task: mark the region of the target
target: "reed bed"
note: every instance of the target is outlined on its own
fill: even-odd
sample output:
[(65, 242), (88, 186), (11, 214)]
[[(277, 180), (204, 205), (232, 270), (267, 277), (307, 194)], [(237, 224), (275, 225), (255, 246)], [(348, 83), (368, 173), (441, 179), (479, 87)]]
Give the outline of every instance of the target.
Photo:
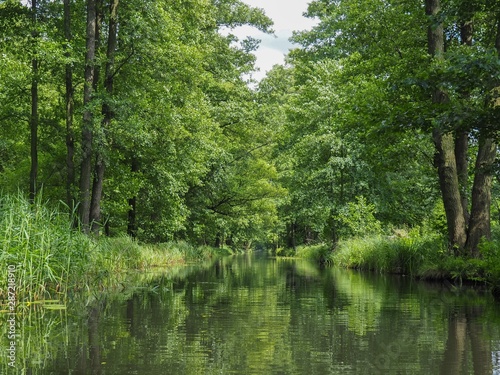
[(384, 272), (410, 274), (417, 276), (424, 268), (432, 267), (440, 263), (444, 256), (446, 256), (445, 244), (441, 236), (435, 235), (429, 235), (425, 236), (417, 235), (411, 235), (402, 237), (386, 236), (379, 235), (361, 238), (353, 238), (340, 241), (335, 250), (330, 257), (333, 263), (342, 267), (374, 270)]
[(88, 264), (88, 254), (93, 245), (91, 240), (72, 230), (68, 215), (64, 215), (55, 210), (49, 210), (38, 198), (33, 204), (19, 194), (18, 196), (4, 196), (0, 198), (0, 245), (2, 250), (0, 254), (0, 293), (5, 296), (7, 281), (7, 269), (14, 269), (15, 285), (17, 294), (36, 299), (45, 298), (54, 293), (64, 293), (67, 285), (66, 281), (77, 276), (83, 264)]

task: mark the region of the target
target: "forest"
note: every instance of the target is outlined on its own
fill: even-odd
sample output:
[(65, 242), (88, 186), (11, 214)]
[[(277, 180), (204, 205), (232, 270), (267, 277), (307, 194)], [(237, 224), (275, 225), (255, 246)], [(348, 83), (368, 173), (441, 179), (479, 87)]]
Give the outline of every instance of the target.
[[(285, 65), (276, 65), (260, 83), (251, 80), (259, 40), (250, 37), (240, 41), (230, 30), (246, 24), (272, 35), (273, 22), (263, 11), (238, 0), (62, 0), (1, 0), (0, 5), (0, 215), (4, 264), (45, 242), (31, 223), (24, 231), (20, 220), (43, 209), (50, 213), (40, 222), (46, 227), (51, 219), (71, 231), (71, 241), (83, 241), (89, 245), (66, 245), (72, 260), (83, 259), (92, 242), (112, 238), (146, 245), (176, 243), (234, 249), (268, 248), (279, 254), (307, 253), (319, 249), (321, 260), (330, 259), (342, 265), (412, 272), (415, 267), (435, 273), (481, 280), (500, 285), (499, 247), (500, 229), (497, 147), (500, 113), (500, 3), (490, 0), (364, 0), (313, 0), (306, 15), (319, 21), (312, 30), (293, 33), (297, 47), (289, 52)], [(44, 278), (70, 271), (55, 272), (41, 253)], [(374, 250), (364, 260), (360, 254), (368, 248)], [(54, 239), (49, 248), (56, 250), (60, 239)]]

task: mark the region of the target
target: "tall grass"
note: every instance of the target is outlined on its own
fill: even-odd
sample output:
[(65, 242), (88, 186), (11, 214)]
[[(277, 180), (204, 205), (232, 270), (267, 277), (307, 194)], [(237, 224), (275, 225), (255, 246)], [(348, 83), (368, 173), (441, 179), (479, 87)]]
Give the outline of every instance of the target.
[(330, 257), (333, 263), (340, 266), (348, 268), (355, 268), (407, 274), (418, 276), (424, 269), (432, 269), (438, 266), (441, 262), (446, 253), (445, 241), (438, 235), (429, 235), (412, 234), (402, 237), (376, 236), (361, 238), (355, 238), (340, 241), (335, 250)]
[(1, 291), (5, 294), (7, 267), (16, 267), (15, 276), (17, 292), (35, 298), (46, 298), (50, 291), (64, 293), (67, 284), (63, 281), (75, 276), (75, 271), (81, 270), (81, 265), (88, 263), (89, 250), (93, 246), (92, 241), (79, 233), (72, 230), (68, 216), (61, 214), (56, 210), (50, 210), (42, 204), (41, 199), (38, 199), (32, 204), (20, 194), (16, 196), (6, 196), (0, 197), (0, 244), (1, 248), (0, 261), (0, 279)]

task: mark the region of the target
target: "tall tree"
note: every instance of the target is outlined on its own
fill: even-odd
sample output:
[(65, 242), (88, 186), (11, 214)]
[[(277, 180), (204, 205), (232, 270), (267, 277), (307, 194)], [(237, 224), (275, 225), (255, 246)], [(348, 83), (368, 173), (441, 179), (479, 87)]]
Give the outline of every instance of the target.
[[(65, 112), (66, 134), (66, 146), (67, 150), (66, 155), (66, 166), (67, 170), (66, 185), (66, 203), (72, 212), (75, 205), (75, 199), (73, 195), (73, 185), (75, 181), (75, 171), (74, 158), (75, 150), (74, 127), (74, 98), (73, 75), (73, 70), (72, 63), (68, 61), (65, 67)], [(72, 38), (71, 25), (71, 0), (64, 0), (64, 34), (66, 45), (66, 50), (65, 57), (69, 60), (71, 55), (69, 51)]]
[[(434, 128), (433, 135), (437, 151), (436, 159), (441, 188), (448, 226), (449, 242), (458, 254), (466, 250), (470, 255), (479, 256), (478, 246), (481, 238), (489, 239), (491, 235), (490, 222), (492, 167), (496, 157), (496, 145), (489, 132), (484, 130), (488, 127), (484, 119), (480, 119), (469, 125), (469, 129), (461, 127), (457, 124), (442, 124), (446, 129)], [(439, 0), (426, 0), (426, 12), (430, 18), (428, 30), (428, 40), (429, 52), (437, 60), (445, 60), (443, 17), (441, 17)], [(466, 157), (468, 138), (467, 133), (471, 127), (476, 129), (478, 142), (478, 150), (474, 167), (474, 178), (472, 190), (470, 218), (466, 206), (467, 200), (464, 196), (464, 185), (466, 181)], [(473, 41), (471, 14), (464, 18), (463, 11), (460, 7), (457, 11), (460, 16), (458, 23), (462, 44), (471, 48)], [(433, 96), (433, 102), (439, 105), (446, 104), (449, 100), (448, 95), (442, 88), (437, 88)], [(491, 111), (491, 103), (485, 103), (485, 111)], [(463, 91), (458, 93), (464, 95)]]
[(102, 106), (102, 115), (103, 113), (102, 128), (99, 137), (99, 144), (96, 148), (96, 159), (94, 181), (92, 191), (92, 196), (90, 214), (90, 221), (92, 226), (92, 230), (95, 234), (99, 234), (99, 228), (101, 224), (101, 203), (106, 163), (105, 147), (106, 141), (106, 135), (109, 130), (110, 125), (114, 115), (110, 103), (112, 99), (115, 73), (114, 66), (118, 35), (118, 8), (119, 0), (111, 0), (109, 6), (109, 15), (107, 48), (105, 69), (104, 86), (106, 97)]
[(31, 51), (32, 55), (32, 69), (31, 92), (31, 108), (30, 127), (31, 159), (30, 182), (30, 187), (29, 191), (30, 195), (30, 200), (33, 201), (35, 197), (37, 190), (38, 160), (38, 127), (39, 123), (38, 82), (38, 45), (37, 41), (39, 37), (38, 35), (37, 14), (38, 11), (37, 0), (31, 0), (32, 24), (32, 47)]
[[(300, 76), (300, 82), (307, 83), (311, 78), (306, 60), (322, 62), (332, 59), (339, 61), (341, 74), (350, 70), (353, 77), (364, 77), (378, 87), (378, 91), (391, 105), (385, 113), (379, 111), (380, 106), (362, 106), (368, 101), (361, 96), (352, 106), (371, 120), (362, 122), (365, 128), (378, 123), (373, 129), (390, 136), (408, 130), (432, 136), (435, 152), (434, 159), (447, 222), (448, 242), (457, 255), (467, 253), (477, 256), (480, 239), (490, 237), (491, 170), (496, 156), (495, 144), (497, 113), (494, 102), (497, 96), (495, 73), (499, 63), (498, 57), (492, 55), (493, 26), (497, 24), (495, 5), (490, 2), (477, 2), (425, 0), (425, 13), (418, 3), (407, 1), (374, 1), (366, 2), (318, 0), (309, 5), (309, 15), (320, 17), (320, 23), (312, 31), (295, 34), (295, 39), (304, 45), (303, 49), (292, 52), (293, 61), (305, 67)], [(347, 94), (353, 96), (364, 89), (359, 85)], [(347, 118), (345, 105), (338, 113), (340, 118)], [(345, 95), (337, 94), (334, 102), (345, 100)], [(350, 85), (348, 81), (339, 86), (341, 90)], [(431, 58), (426, 60), (424, 46)], [(426, 28), (427, 35), (419, 31)], [(401, 166), (408, 165), (406, 160)]]
[(91, 105), (94, 85), (96, 58), (96, 41), (97, 17), (96, 0), (87, 0), (86, 4), (87, 10), (86, 33), (86, 41), (84, 97), (83, 103), (84, 109), (82, 131), (82, 157), (80, 177), (80, 218), (82, 229), (85, 233), (89, 233), (90, 229), (91, 184), (92, 172), (92, 149), (93, 134), (92, 130), (93, 126), (93, 115)]
[[(459, 249), (463, 249), (467, 240), (465, 219), (460, 192), (457, 165), (455, 154), (455, 137), (453, 132), (441, 129), (436, 127), (433, 131), (433, 138), (436, 149), (436, 153), (435, 162), (438, 169), (439, 180), (447, 219), (449, 242), (451, 246)], [(428, 53), (437, 60), (444, 60), (444, 28), (442, 22), (439, 18), (441, 9), (439, 0), (426, 0), (426, 13), (429, 17), (428, 36)], [(447, 93), (443, 89), (436, 87), (432, 98), (433, 104), (440, 105), (445, 104), (449, 101)]]
[[(478, 142), (478, 148), (475, 165), (471, 200), (472, 200), (471, 212), (470, 217), (466, 217), (468, 220), (468, 227), (466, 249), (471, 255), (476, 257), (480, 255), (478, 247), (482, 238), (491, 239), (491, 219), (490, 215), (491, 207), (491, 192), (493, 180), (493, 168), (497, 155), (497, 145), (492, 133), (484, 128), (489, 129), (488, 124), (481, 124), (483, 128), (480, 132)], [(461, 27), (461, 35), (464, 43), (470, 47), (472, 44), (472, 21), (467, 20), (462, 22)], [(498, 58), (500, 59), (500, 46), (498, 42), (500, 39), (500, 13), (497, 13), (496, 48)], [(487, 111), (494, 111), (496, 106), (496, 101), (484, 103)]]

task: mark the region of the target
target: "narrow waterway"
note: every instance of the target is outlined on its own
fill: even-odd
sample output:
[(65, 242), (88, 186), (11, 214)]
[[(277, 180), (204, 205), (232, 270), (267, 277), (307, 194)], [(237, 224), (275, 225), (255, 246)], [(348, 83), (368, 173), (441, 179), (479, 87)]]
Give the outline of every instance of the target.
[[(306, 261), (285, 259), (269, 259), (263, 256), (248, 255), (222, 259), (210, 265), (186, 268), (179, 273), (170, 272), (147, 281), (145, 285), (114, 297), (100, 298), (98, 291), (90, 302), (70, 304), (67, 310), (38, 311), (35, 318), (23, 322), (25, 336), (29, 323), (34, 326), (31, 338), (23, 337), (18, 347), (17, 364), (34, 374), (296, 374), (500, 374), (500, 308), (490, 297), (470, 290), (459, 290), (450, 286), (412, 281), (404, 277), (385, 276), (328, 268), (322, 269)], [(37, 326), (44, 337), (36, 338)]]

